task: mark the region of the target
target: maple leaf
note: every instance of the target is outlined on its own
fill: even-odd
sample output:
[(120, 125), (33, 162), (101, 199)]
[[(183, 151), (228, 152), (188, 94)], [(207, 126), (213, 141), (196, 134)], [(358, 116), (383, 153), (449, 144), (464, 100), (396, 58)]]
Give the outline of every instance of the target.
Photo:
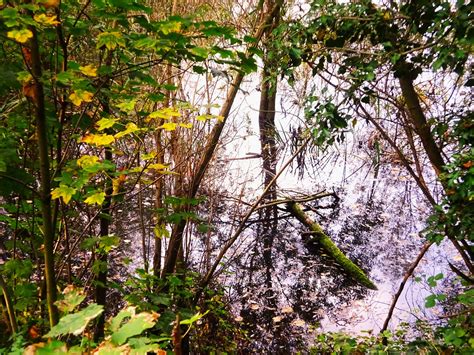
[(157, 111), (155, 111), (149, 114), (146, 121), (148, 122), (152, 120), (153, 119), (159, 118), (166, 119), (170, 119), (173, 117), (181, 117), (181, 115), (179, 111), (178, 111), (174, 108), (167, 107)]
[(86, 168), (91, 166), (95, 164), (99, 161), (99, 158), (96, 156), (85, 155), (83, 156), (77, 160), (77, 164), (79, 167)]
[(9, 31), (7, 34), (8, 38), (11, 38), (20, 43), (26, 43), (28, 40), (29, 39), (33, 37), (33, 32), (29, 30), (24, 28), (25, 29), (15, 30)]
[(128, 100), (118, 103), (116, 106), (126, 113), (131, 113), (134, 109), (137, 102), (136, 98), (131, 100)]
[(117, 133), (114, 137), (118, 139), (125, 135), (133, 133), (137, 131), (140, 131), (140, 128), (137, 127), (136, 124), (131, 122), (126, 125), (126, 129), (123, 131)]
[(97, 146), (101, 146), (108, 145), (114, 142), (115, 138), (111, 135), (103, 134), (87, 134), (87, 135), (83, 137), (80, 141), (85, 143), (92, 144)]
[(95, 204), (102, 205), (105, 199), (105, 192), (96, 192), (85, 199), (87, 200), (83, 201), (88, 204)]
[(76, 192), (76, 189), (73, 188), (69, 186), (63, 184), (59, 184), (61, 185), (53, 190), (52, 189), (51, 195), (52, 199), (62, 198), (63, 202), (66, 204), (68, 204), (72, 197)]
[(57, 16), (56, 15), (48, 16), (46, 14), (42, 13), (43, 14), (38, 14), (34, 15), (34, 20), (39, 23), (45, 26), (55, 26), (61, 23), (57, 20)]
[(168, 168), (168, 166), (163, 164), (157, 163), (153, 163), (155, 164), (151, 164), (147, 167), (150, 169), (161, 170)]
[(171, 122), (167, 122), (162, 125), (163, 126), (161, 126), (157, 128), (162, 128), (166, 130), (167, 131), (174, 131), (176, 129), (177, 125), (176, 123)]
[(92, 77), (96, 77), (97, 75), (97, 68), (96, 68), (92, 65), (88, 65), (84, 66), (80, 66), (79, 69), (84, 75)]
[(116, 31), (113, 31), (109, 32), (104, 32), (98, 35), (97, 40), (97, 48), (100, 48), (104, 46), (109, 50), (113, 50), (118, 46), (125, 47), (125, 41), (123, 37), (122, 38), (122, 34)]
[(74, 105), (79, 106), (80, 106), (82, 102), (91, 102), (93, 97), (93, 93), (83, 90), (76, 90), (71, 94), (69, 95), (69, 99), (72, 101)]
[(113, 127), (113, 125), (120, 119), (114, 118), (103, 118), (97, 122), (97, 130), (100, 131), (104, 130), (105, 129)]

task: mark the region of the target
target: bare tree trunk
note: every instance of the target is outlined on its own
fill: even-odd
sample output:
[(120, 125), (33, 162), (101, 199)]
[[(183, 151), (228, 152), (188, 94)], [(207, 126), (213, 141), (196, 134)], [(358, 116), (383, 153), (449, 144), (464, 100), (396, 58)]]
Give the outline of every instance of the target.
[[(106, 308), (108, 264), (108, 256), (106, 252), (100, 250), (99, 255), (100, 268), (96, 277), (95, 296), (96, 304), (103, 305), (105, 310)], [(99, 217), (100, 233), (100, 237), (107, 237), (110, 233), (112, 195), (113, 193), (113, 187), (111, 182), (108, 178), (105, 183), (105, 197), (101, 209)], [(104, 311), (97, 319), (96, 327), (94, 335), (95, 342), (104, 337), (105, 315)], [(104, 159), (110, 162), (114, 161), (111, 147), (105, 147), (104, 152)], [(102, 104), (104, 114), (110, 114), (109, 98), (105, 98)], [(105, 64), (109, 67), (112, 63), (112, 52), (109, 52)], [(106, 77), (104, 87), (110, 86), (111, 77)]]
[[(219, 115), (223, 117), (223, 120), (217, 123), (211, 132), (202, 156), (192, 180), (188, 193), (188, 198), (194, 198), (197, 192), (218, 144), (223, 129), (228, 117), (238, 90), (244, 76), (242, 72), (236, 74), (227, 94), (227, 98), (222, 107)], [(161, 275), (163, 277), (174, 272), (183, 237), (183, 233), (187, 222), (183, 220), (174, 226), (173, 232), (170, 238), (168, 249)], [(278, 13), (283, 1), (278, 0), (272, 10), (261, 23), (254, 36), (256, 40), (253, 45), (254, 49), (259, 42), (265, 30), (273, 21), (274, 16)], [(186, 210), (190, 209), (190, 205), (183, 208)]]
[[(262, 163), (262, 169), (264, 181), (264, 186), (271, 186), (263, 197), (262, 203), (266, 203), (277, 199), (277, 183), (269, 184), (276, 175), (277, 153), (276, 142), (275, 109), (277, 89), (277, 80), (275, 70), (275, 61), (270, 59), (271, 44), (272, 40), (271, 33), (274, 28), (278, 25), (279, 19), (279, 14), (276, 14), (271, 25), (266, 28), (265, 35), (265, 42), (263, 45), (265, 53), (261, 84), (261, 91), (259, 111), (259, 127)], [(276, 299), (274, 295), (272, 279), (273, 261), (272, 255), (274, 240), (278, 227), (278, 214), (277, 205), (271, 205), (260, 210), (260, 218), (262, 222), (259, 227), (259, 234), (263, 243), (263, 259), (265, 267), (265, 274), (266, 298), (270, 304), (269, 309), (275, 308)], [(274, 0), (268, 0), (265, 5), (266, 11), (270, 12), (274, 5)]]
[(38, 152), (40, 164), (40, 195), (44, 242), (44, 255), (45, 261), (44, 272), (46, 283), (46, 295), (50, 326), (54, 326), (58, 321), (59, 315), (55, 303), (57, 296), (56, 282), (54, 266), (54, 233), (51, 198), (51, 185), (50, 164), (48, 134), (48, 130), (46, 117), (43, 85), (41, 81), (42, 73), (38, 39), (37, 33), (35, 28), (31, 26), (30, 29), (33, 34), (28, 51), (31, 51), (31, 63), (25, 64), (30, 67), (34, 82), (33, 86), (34, 94), (32, 98), (35, 111), (36, 133), (38, 141)]

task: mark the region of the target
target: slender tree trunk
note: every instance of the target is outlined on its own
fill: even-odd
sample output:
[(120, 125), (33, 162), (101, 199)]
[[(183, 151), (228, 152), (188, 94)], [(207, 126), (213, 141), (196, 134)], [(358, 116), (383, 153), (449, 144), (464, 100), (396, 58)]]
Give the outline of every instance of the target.
[[(221, 109), (220, 114), (224, 119), (216, 124), (211, 132), (202, 156), (192, 180), (187, 196), (191, 198), (195, 197), (204, 176), (207, 170), (219, 141), (223, 129), (228, 117), (238, 90), (244, 76), (242, 72), (236, 73), (236, 75), (228, 91), (226, 100)], [(175, 225), (170, 239), (168, 249), (161, 275), (163, 277), (174, 272), (178, 256), (179, 250), (182, 243), (183, 233), (186, 226), (186, 221), (184, 220)], [(254, 37), (256, 40), (253, 47), (257, 45), (262, 37), (266, 28), (272, 24), (274, 16), (278, 13), (283, 1), (278, 0), (270, 13), (264, 19), (255, 33)], [(189, 206), (184, 209), (189, 209)]]
[(8, 286), (1, 275), (0, 276), (0, 289), (2, 290), (3, 296), (5, 303), (6, 312), (8, 317), (9, 325), (13, 334), (17, 333), (18, 329), (15, 313), (13, 306), (13, 303), (11, 298), (11, 294), (10, 290)]
[(413, 78), (411, 74), (407, 73), (399, 77), (400, 85), (404, 99), (416, 132), (420, 138), (423, 146), (434, 169), (437, 175), (440, 174), (445, 163), (442, 157), (440, 148), (437, 145), (431, 132), (431, 130), (420, 104), (418, 96), (413, 85)]
[[(106, 310), (107, 283), (108, 267), (108, 256), (106, 252), (100, 250), (98, 260), (101, 264), (98, 274), (96, 275), (95, 298), (96, 303), (103, 306)], [(110, 180), (106, 178), (105, 185), (105, 196), (104, 201), (101, 207), (99, 218), (100, 237), (106, 237), (110, 234), (111, 212), (112, 197), (113, 191), (113, 186)], [(94, 340), (97, 341), (104, 337), (105, 315), (104, 311), (97, 319), (96, 327), (94, 335)], [(110, 162), (113, 161), (112, 147), (104, 147), (104, 159)], [(106, 114), (110, 114), (109, 100), (107, 96), (102, 103), (103, 111)], [(105, 64), (110, 67), (112, 63), (113, 52), (109, 52), (106, 59)], [(107, 76), (103, 79), (105, 80), (104, 88), (110, 87), (111, 83), (111, 78)]]
[[(277, 192), (276, 183), (269, 185), (276, 174), (277, 155), (276, 142), (275, 111), (277, 88), (277, 79), (274, 73), (275, 65), (274, 60), (270, 59), (269, 53), (272, 41), (271, 32), (278, 23), (280, 14), (276, 14), (271, 25), (265, 32), (265, 38), (264, 49), (265, 53), (263, 70), (262, 74), (260, 103), (259, 110), (259, 127), (263, 174), (264, 180), (264, 186), (270, 186), (270, 188), (264, 196), (262, 202), (265, 203), (277, 199)], [(272, 275), (273, 265), (272, 254), (275, 235), (277, 234), (278, 222), (278, 211), (276, 205), (272, 205), (265, 208), (260, 211), (260, 217), (262, 221), (259, 234), (261, 236), (263, 244), (263, 258), (265, 266), (265, 274), (266, 298), (269, 302), (269, 308), (275, 308), (275, 300), (272, 281)], [(274, 0), (268, 0), (265, 5), (267, 13), (270, 12), (274, 5)], [(273, 315), (270, 311), (269, 317)]]
[[(96, 277), (95, 300), (97, 304), (102, 305), (106, 308), (107, 285), (108, 265), (108, 254), (102, 250), (99, 254), (98, 259), (101, 264), (100, 269)], [(107, 237), (110, 233), (110, 224), (111, 202), (113, 190), (111, 182), (107, 179), (105, 191), (105, 198), (101, 208), (100, 219), (99, 217), (100, 225), (100, 237)], [(94, 337), (96, 341), (104, 337), (105, 314), (103, 313), (98, 318)], [(113, 158), (112, 151), (110, 147), (105, 148), (104, 158), (110, 162)]]
[(57, 297), (56, 281), (54, 267), (54, 234), (51, 197), (51, 185), (50, 164), (47, 119), (45, 110), (44, 91), (42, 81), (42, 72), (37, 33), (35, 27), (30, 27), (33, 36), (29, 43), (29, 49), (31, 56), (31, 63), (25, 63), (30, 67), (34, 82), (33, 87), (33, 95), (32, 99), (34, 107), (36, 127), (36, 134), (38, 141), (38, 153), (40, 165), (40, 195), (44, 242), (44, 255), (45, 261), (44, 272), (46, 283), (46, 296), (50, 327), (54, 326), (58, 321), (58, 311), (54, 303)]

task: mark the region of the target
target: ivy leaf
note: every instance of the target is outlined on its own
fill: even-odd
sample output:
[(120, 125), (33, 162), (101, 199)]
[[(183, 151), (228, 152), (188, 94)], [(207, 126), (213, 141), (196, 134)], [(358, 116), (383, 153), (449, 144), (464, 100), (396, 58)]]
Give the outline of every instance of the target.
[(45, 336), (49, 338), (56, 337), (69, 334), (76, 335), (80, 335), (85, 329), (90, 321), (94, 319), (98, 316), (103, 312), (103, 306), (95, 304), (90, 304), (89, 306), (82, 310), (74, 314), (71, 314), (61, 318), (58, 324), (53, 327)]
[(133, 315), (127, 323), (120, 327), (117, 331), (112, 334), (112, 342), (117, 345), (121, 345), (125, 343), (128, 338), (141, 334), (145, 330), (151, 328), (154, 326), (159, 316), (160, 315), (154, 312), (150, 313), (146, 312), (142, 312), (137, 315)]
[(105, 195), (106, 195), (105, 192), (96, 192), (85, 199), (87, 200), (83, 201), (88, 204), (95, 204), (102, 205), (103, 201), (104, 203)]
[(80, 141), (86, 143), (98, 146), (102, 146), (109, 145), (115, 141), (115, 140), (114, 136), (105, 134), (87, 134), (87, 135), (83, 137)]
[(93, 93), (83, 90), (75, 90), (71, 95), (70, 93), (69, 99), (72, 101), (74, 105), (79, 106), (84, 102), (91, 102), (93, 97)]
[(97, 122), (97, 130), (100, 131), (101, 131), (105, 129), (113, 127), (116, 122), (120, 120), (116, 118), (103, 118)]
[(72, 197), (76, 192), (76, 189), (66, 185), (60, 184), (61, 185), (53, 190), (52, 189), (51, 195), (52, 199), (62, 198), (64, 203), (68, 204)]
[(7, 34), (8, 38), (11, 38), (20, 43), (26, 43), (29, 39), (33, 37), (33, 32), (25, 28), (24, 29), (16, 30), (9, 31)]
[(33, 17), (35, 21), (43, 25), (44, 26), (55, 26), (61, 23), (57, 20), (57, 16), (56, 15), (48, 16), (46, 14), (42, 13), (43, 14), (37, 14)]
[(97, 68), (91, 65), (86, 65), (88, 66), (80, 66), (79, 69), (84, 75), (92, 77), (96, 77), (97, 75)]

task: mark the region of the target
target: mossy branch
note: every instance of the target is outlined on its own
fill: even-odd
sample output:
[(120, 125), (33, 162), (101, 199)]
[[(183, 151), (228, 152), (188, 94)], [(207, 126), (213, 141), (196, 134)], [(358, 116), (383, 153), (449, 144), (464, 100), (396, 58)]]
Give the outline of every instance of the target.
[(324, 232), (319, 224), (312, 220), (302, 209), (299, 204), (292, 202), (287, 203), (287, 207), (294, 217), (296, 218), (303, 224), (311, 230), (311, 239), (318, 242), (327, 254), (337, 262), (342, 267), (345, 272), (360, 284), (370, 289), (377, 290), (377, 288), (374, 283), (370, 280), (363, 270), (359, 268), (356, 264), (349, 259)]

